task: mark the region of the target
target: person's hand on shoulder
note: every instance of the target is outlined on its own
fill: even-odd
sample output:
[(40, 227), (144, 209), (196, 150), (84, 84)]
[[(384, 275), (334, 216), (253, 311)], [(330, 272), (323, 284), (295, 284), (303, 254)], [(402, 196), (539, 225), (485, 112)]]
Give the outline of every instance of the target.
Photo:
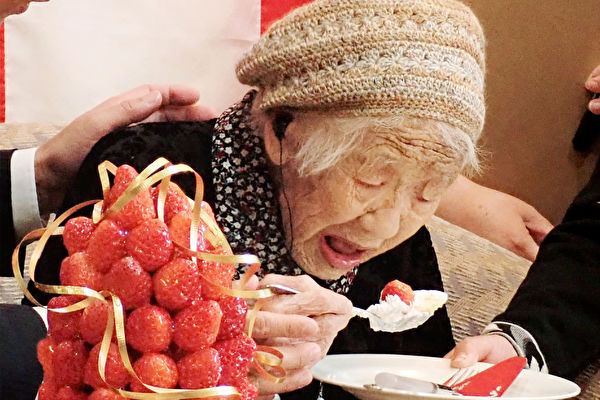
[(446, 354), (444, 358), (449, 358), (451, 361), (451, 367), (456, 368), (462, 368), (467, 367), (477, 362), (497, 363), (517, 355), (517, 353), (511, 343), (502, 336), (494, 334), (488, 334), (471, 337), (467, 337), (457, 344), (453, 350)]
[(65, 190), (75, 176), (83, 160), (97, 141), (112, 130), (134, 123), (143, 122), (196, 120), (206, 120), (216, 116), (216, 112), (209, 107), (195, 104), (199, 98), (199, 94), (195, 89), (178, 85), (144, 85), (107, 100), (76, 119), (50, 140), (39, 147), (35, 154), (35, 175), (40, 212), (42, 215), (56, 210), (62, 202)]
[[(600, 65), (598, 65), (592, 72), (585, 83), (585, 88), (594, 93), (600, 93)], [(588, 105), (588, 109), (595, 114), (600, 115), (600, 98), (595, 98), (590, 101)]]
[(292, 391), (308, 385), (312, 380), (310, 368), (324, 357), (339, 331), (345, 328), (352, 315), (352, 303), (344, 296), (322, 287), (307, 275), (289, 276), (271, 274), (264, 277), (260, 284), (261, 288), (271, 284), (280, 284), (299, 290), (299, 294), (274, 296), (266, 301), (257, 315), (252, 336), (258, 344), (272, 346), (283, 354), (282, 366), (287, 372), (285, 380), (280, 383), (274, 383), (259, 376), (254, 376), (253, 380), (259, 390), (260, 395), (267, 399), (272, 398), (274, 394)]
[(462, 227), (499, 245), (523, 257), (533, 261), (537, 254), (541, 242), (554, 226), (533, 207), (525, 202), (511, 195), (479, 185), (460, 175), (457, 181), (447, 190), (435, 214), (452, 223)]

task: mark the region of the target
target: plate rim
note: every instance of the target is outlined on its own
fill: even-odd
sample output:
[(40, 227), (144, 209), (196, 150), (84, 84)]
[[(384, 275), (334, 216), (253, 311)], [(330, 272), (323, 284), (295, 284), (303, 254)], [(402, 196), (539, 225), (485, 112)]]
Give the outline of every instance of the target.
[[(337, 354), (327, 355), (310, 369), (313, 376), (313, 378), (323, 382), (343, 388), (349, 388), (362, 391), (367, 391), (362, 384), (345, 384), (342, 386), (339, 382), (335, 382), (322, 376), (317, 376), (314, 371), (317, 366), (327, 359), (341, 359), (360, 356), (365, 356), (373, 358), (388, 358), (417, 359), (446, 360), (441, 357), (396, 354), (374, 353), (351, 353), (349, 354)], [(573, 386), (574, 392), (567, 397), (561, 395), (518, 397), (506, 398), (509, 399), (540, 400), (557, 400), (573, 398), (581, 393), (581, 388), (574, 382), (564, 378), (555, 375), (524, 369), (525, 374), (541, 374), (566, 383)], [(435, 399), (444, 399), (455, 398), (445, 394), (425, 393), (401, 390), (387, 389), (382, 389), (380, 393), (393, 395), (394, 394)], [(494, 397), (484, 396), (461, 396), (457, 398), (468, 400), (485, 400), (494, 399)], [(474, 364), (486, 367), (492, 366), (494, 363), (478, 362)]]

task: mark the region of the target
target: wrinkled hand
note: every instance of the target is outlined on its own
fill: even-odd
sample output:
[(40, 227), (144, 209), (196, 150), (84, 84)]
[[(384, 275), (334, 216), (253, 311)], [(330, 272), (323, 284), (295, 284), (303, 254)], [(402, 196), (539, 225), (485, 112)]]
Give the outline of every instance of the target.
[(537, 254), (541, 242), (554, 226), (533, 207), (525, 202), (511, 195), (476, 184), (461, 175), (457, 180), (448, 190), (436, 211), (436, 215), (479, 235), (523, 257), (533, 261)]
[(462, 368), (467, 367), (477, 362), (497, 363), (504, 360), (517, 355), (516, 351), (507, 339), (499, 335), (490, 334), (466, 338), (456, 345), (454, 349), (449, 352), (444, 358), (451, 358), (451, 366), (455, 368)]
[[(600, 93), (600, 64), (592, 72), (586, 81), (585, 86), (588, 90), (594, 93)], [(589, 110), (593, 113), (600, 115), (600, 98), (598, 98), (590, 101), (588, 105)]]
[(346, 326), (352, 315), (352, 303), (344, 296), (335, 293), (318, 285), (314, 280), (307, 276), (285, 276), (272, 274), (265, 276), (260, 283), (261, 287), (276, 283), (288, 286), (300, 291), (300, 294), (290, 295), (278, 295), (266, 301), (257, 316), (254, 327), (253, 336), (257, 343), (272, 346), (283, 353), (282, 367), (286, 370), (287, 375), (283, 382), (276, 384), (258, 376), (251, 377), (259, 390), (262, 399), (270, 399), (274, 394), (288, 392), (308, 385), (312, 380), (310, 368), (325, 356), (338, 332)]
[(41, 215), (55, 211), (61, 204), (66, 189), (74, 178), (82, 162), (96, 142), (105, 135), (113, 130), (133, 123), (142, 122), (193, 120), (205, 120), (215, 117), (215, 112), (209, 107), (195, 104), (199, 98), (198, 91), (188, 87), (175, 85), (144, 85), (112, 98), (106, 101), (80, 116), (37, 150), (35, 156), (35, 174)]

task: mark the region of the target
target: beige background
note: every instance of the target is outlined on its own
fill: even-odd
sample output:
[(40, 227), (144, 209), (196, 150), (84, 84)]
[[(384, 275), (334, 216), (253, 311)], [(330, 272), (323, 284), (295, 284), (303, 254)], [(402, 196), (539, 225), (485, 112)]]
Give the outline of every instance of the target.
[(535, 206), (554, 223), (560, 221), (571, 199), (586, 182), (593, 168), (598, 151), (586, 157), (578, 154), (573, 150), (570, 142), (582, 115), (588, 98), (583, 83), (593, 68), (600, 63), (600, 0), (464, 0), (471, 6), (482, 22), (488, 42), (487, 53), (488, 77), (487, 89), (488, 111), (482, 145), (487, 152), (483, 174), (474, 179), (496, 189), (516, 195)]
[(146, 83), (183, 83), (201, 90), (203, 103), (222, 111), (243, 95), (248, 90), (235, 78), (234, 65), (259, 37), (261, 0), (54, 0), (47, 3), (32, 3), (26, 13), (9, 17), (5, 23), (6, 123), (67, 123), (109, 97)]

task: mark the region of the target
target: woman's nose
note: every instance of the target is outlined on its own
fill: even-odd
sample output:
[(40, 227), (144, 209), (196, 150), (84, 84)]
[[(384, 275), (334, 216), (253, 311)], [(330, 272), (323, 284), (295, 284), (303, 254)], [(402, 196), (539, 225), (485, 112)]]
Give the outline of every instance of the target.
[(386, 207), (374, 208), (365, 212), (365, 214), (361, 216), (360, 221), (364, 229), (368, 231), (377, 237), (383, 240), (388, 239), (396, 235), (400, 229), (400, 225), (404, 212), (404, 208), (400, 204), (396, 204), (392, 207)]

